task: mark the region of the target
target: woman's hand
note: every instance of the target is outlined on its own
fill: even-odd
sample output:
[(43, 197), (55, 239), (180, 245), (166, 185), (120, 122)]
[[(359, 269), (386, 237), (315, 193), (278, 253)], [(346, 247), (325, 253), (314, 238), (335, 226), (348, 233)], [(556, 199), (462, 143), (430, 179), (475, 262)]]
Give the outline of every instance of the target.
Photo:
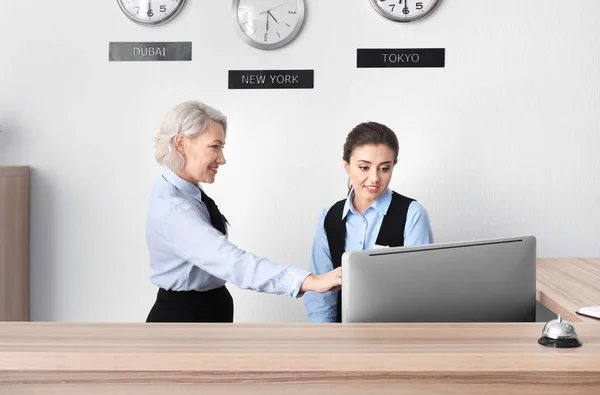
[(338, 289), (342, 286), (341, 267), (337, 268), (327, 273), (321, 275), (311, 274), (305, 279), (301, 286), (300, 290), (301, 292), (312, 291), (322, 293)]

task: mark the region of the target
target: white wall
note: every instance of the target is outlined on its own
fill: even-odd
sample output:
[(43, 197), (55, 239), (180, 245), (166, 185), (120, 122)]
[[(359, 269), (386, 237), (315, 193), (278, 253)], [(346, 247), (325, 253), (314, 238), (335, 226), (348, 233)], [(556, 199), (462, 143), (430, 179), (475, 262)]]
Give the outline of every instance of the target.
[[(344, 196), (346, 179), (341, 160), (343, 138), (355, 124), (369, 119), (386, 123), (397, 132), (402, 146), (392, 185), (396, 191), (419, 199), (430, 212), (436, 241), (530, 234), (538, 236), (538, 257), (600, 256), (599, 167), (600, 125), (600, 1), (582, 0), (567, 9), (561, 0), (502, 2), (474, 0), (445, 0), (432, 17), (408, 26), (389, 23), (372, 10), (368, 0), (338, 2), (309, 0), (306, 25), (298, 39), (280, 51), (264, 52), (245, 45), (234, 32), (230, 13), (231, 1), (189, 1), (178, 18), (160, 28), (142, 28), (125, 19), (115, 1), (85, 2), (73, 0), (60, 2), (3, 1), (0, 16), (0, 124), (6, 133), (0, 135), (0, 165), (31, 165), (31, 312), (33, 320), (65, 321), (143, 321), (156, 295), (150, 281), (144, 230), (148, 196), (159, 169), (153, 160), (153, 138), (167, 108), (186, 99), (199, 99), (224, 111), (231, 120), (226, 151), (228, 162), (209, 190), (232, 223), (231, 238), (239, 246), (272, 259), (308, 268), (310, 249), (318, 215), (323, 208)], [(355, 69), (356, 48), (387, 48), (446, 47), (445, 69)], [(228, 69), (315, 69), (315, 90), (228, 91)], [(238, 290), (230, 286), (236, 302), (236, 321), (305, 321), (302, 300)], [(193, 41), (193, 62), (108, 62), (109, 41)]]

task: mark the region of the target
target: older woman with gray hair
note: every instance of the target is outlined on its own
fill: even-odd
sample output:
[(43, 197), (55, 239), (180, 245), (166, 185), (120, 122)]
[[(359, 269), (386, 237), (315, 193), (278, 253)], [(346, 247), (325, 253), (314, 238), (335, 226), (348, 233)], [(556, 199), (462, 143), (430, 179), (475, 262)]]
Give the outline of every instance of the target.
[(197, 184), (204, 183), (213, 183), (219, 167), (226, 163), (223, 152), (227, 129), (227, 119), (221, 112), (197, 101), (187, 101), (177, 105), (168, 112), (156, 138), (156, 159), (163, 167), (162, 174), (155, 183), (149, 206), (146, 234), (152, 272), (149, 280), (159, 288), (156, 300), (147, 318), (147, 322), (233, 322), (233, 300), (224, 283), (230, 282), (243, 289), (299, 297), (307, 291), (326, 292), (341, 287), (341, 270), (337, 269), (321, 275), (317, 275), (293, 266), (279, 264), (240, 249), (227, 239), (227, 221), (214, 202)]

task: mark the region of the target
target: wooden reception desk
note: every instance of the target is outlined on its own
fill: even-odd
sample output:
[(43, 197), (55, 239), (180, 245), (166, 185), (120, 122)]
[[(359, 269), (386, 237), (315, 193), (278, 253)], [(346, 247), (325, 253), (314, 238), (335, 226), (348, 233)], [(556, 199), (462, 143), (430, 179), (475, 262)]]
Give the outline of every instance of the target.
[(554, 258), (552, 259), (538, 259), (536, 270), (536, 296), (537, 300), (554, 312), (561, 315), (567, 320), (575, 322), (591, 322), (600, 323), (600, 320), (575, 314), (577, 310), (584, 306), (600, 306), (600, 258)]
[[(538, 345), (544, 323), (461, 324), (263, 324), (27, 323), (0, 323), (0, 394), (108, 394), (112, 395), (247, 394), (275, 395), (286, 394), (475, 394), (487, 393), (508, 394), (600, 394), (600, 321), (574, 322), (583, 346), (575, 349), (553, 349)], [(600, 259), (569, 260), (540, 260), (538, 295), (553, 303), (564, 312), (570, 312), (585, 296), (584, 305), (600, 301)]]

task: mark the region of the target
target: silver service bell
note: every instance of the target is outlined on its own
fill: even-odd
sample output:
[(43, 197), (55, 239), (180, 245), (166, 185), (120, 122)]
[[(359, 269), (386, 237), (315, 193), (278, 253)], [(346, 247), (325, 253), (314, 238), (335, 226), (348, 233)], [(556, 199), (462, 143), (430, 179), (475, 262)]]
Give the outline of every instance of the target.
[(577, 333), (573, 325), (568, 321), (563, 320), (559, 314), (557, 319), (547, 322), (544, 327), (542, 333), (543, 336), (538, 340), (538, 343), (545, 346), (557, 348), (572, 348), (581, 346), (582, 344), (578, 339)]

